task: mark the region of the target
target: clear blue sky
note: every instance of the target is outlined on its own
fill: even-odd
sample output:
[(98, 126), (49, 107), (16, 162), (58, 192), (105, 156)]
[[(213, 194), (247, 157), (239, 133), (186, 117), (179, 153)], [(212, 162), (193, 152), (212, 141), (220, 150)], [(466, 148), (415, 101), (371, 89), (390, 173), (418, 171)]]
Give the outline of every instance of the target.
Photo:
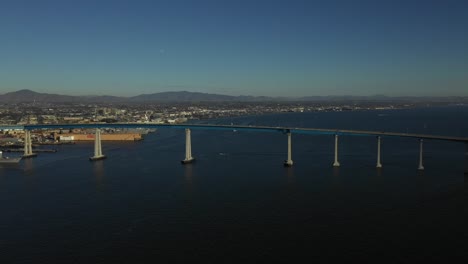
[(101, 94), (123, 95), (182, 90), (238, 95), (296, 96), (315, 95), (366, 95), (383, 94), (392, 96), (407, 95), (468, 95), (468, 1), (397, 1), (349, 1), (310, 1), (286, 0), (282, 1), (206, 0), (180, 1), (60, 0), (55, 1), (41, 0), (2, 0), (0, 6), (0, 93), (26, 89), (44, 92), (78, 95)]

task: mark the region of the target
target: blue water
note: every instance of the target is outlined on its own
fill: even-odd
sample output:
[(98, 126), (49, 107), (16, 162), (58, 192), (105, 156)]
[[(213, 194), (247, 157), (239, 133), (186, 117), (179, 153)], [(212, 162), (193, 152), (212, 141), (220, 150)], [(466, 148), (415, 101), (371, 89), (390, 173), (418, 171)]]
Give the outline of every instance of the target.
[[(56, 154), (41, 154), (35, 159), (23, 160), (19, 167), (0, 167), (0, 263), (140, 263), (201, 261), (206, 262), (256, 262), (273, 260), (288, 262), (305, 257), (309, 261), (355, 260), (397, 263), (431, 260), (447, 261), (463, 256), (464, 180), (465, 144), (439, 141), (424, 141), (424, 172), (417, 171), (419, 143), (416, 139), (382, 138), (382, 170), (376, 169), (376, 137), (341, 136), (339, 148), (340, 168), (332, 168), (334, 136), (292, 135), (294, 167), (285, 169), (282, 164), (286, 156), (286, 135), (279, 133), (270, 133), (192, 130), (192, 150), (197, 162), (190, 165), (181, 165), (180, 161), (184, 156), (184, 130), (161, 129), (139, 142), (104, 142), (103, 149), (109, 159), (92, 163), (88, 161), (93, 149), (92, 143), (59, 146)], [(296, 113), (223, 119), (206, 121), (210, 123), (352, 129), (432, 134), (468, 137), (468, 107), (446, 107), (399, 110), (328, 113)]]

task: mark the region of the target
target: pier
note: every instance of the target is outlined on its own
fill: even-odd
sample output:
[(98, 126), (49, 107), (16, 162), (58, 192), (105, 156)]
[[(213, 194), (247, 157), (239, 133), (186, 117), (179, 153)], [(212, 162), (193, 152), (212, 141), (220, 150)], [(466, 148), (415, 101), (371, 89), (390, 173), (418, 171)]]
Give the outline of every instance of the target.
[(377, 136), (377, 162), (376, 167), (378, 168), (382, 168), (381, 157), (381, 136)]
[(338, 160), (338, 135), (335, 135), (335, 144), (334, 161), (333, 166), (335, 167), (339, 167), (340, 165), (339, 161)]
[[(34, 150), (36, 154), (39, 153), (55, 153), (58, 151), (55, 149), (36, 149)], [(4, 148), (0, 150), (4, 152), (22, 152), (25, 151), (20, 149), (14, 148)]]
[(30, 130), (25, 129), (24, 144), (24, 153), (23, 158), (29, 158), (36, 157), (37, 155), (37, 153), (33, 153), (32, 150), (32, 143)]
[(185, 159), (180, 162), (183, 164), (187, 164), (191, 163), (195, 160), (193, 156), (192, 157), (191, 144), (191, 133), (190, 129), (186, 128), (185, 131), (185, 135), (186, 135), (185, 139), (186, 139), (185, 143), (186, 147), (185, 152)]
[(102, 152), (101, 137), (101, 133), (99, 128), (96, 128), (95, 134), (94, 147), (94, 156), (90, 157), (90, 161), (95, 161), (105, 159), (106, 157)]
[(284, 166), (289, 167), (293, 165), (292, 156), (292, 152), (291, 137), (291, 133), (289, 130), (287, 133), (287, 158), (284, 163)]

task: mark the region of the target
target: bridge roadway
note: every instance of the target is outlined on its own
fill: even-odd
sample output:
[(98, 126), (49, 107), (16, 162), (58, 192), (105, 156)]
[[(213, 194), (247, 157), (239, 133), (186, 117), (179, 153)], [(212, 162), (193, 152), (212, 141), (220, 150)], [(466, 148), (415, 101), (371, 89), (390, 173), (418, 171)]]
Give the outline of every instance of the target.
[(208, 124), (165, 124), (143, 123), (93, 123), (91, 124), (46, 124), (15, 126), (0, 126), (0, 130), (5, 129), (24, 129), (28, 130), (43, 129), (57, 129), (90, 128), (164, 128), (187, 129), (222, 130), (252, 131), (259, 132), (274, 132), (300, 134), (329, 135), (369, 136), (392, 137), (401, 137), (422, 139), (437, 140), (460, 142), (468, 143), (468, 137), (457, 137), (422, 134), (417, 134), (394, 132), (354, 130), (328, 129), (309, 128), (287, 127), (255, 126), (230, 125)]

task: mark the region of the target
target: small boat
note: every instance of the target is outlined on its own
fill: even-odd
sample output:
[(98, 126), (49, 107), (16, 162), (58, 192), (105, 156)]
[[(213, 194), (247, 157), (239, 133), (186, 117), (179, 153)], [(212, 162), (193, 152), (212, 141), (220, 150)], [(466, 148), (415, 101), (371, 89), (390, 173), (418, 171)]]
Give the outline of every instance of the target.
[(0, 151), (0, 164), (16, 164), (20, 162), (21, 158), (22, 157), (14, 158), (4, 157), (2, 151)]

